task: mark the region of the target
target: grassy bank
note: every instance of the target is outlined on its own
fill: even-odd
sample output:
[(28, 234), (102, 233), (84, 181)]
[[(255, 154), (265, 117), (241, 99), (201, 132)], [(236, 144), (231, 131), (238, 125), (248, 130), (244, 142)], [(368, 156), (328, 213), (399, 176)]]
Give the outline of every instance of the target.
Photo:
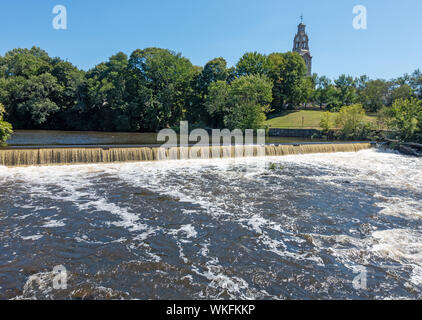
[[(269, 116), (265, 124), (271, 126), (271, 128), (290, 128), (294, 129), (299, 128), (315, 129), (319, 129), (320, 127), (321, 116), (324, 111), (306, 110), (293, 110), (289, 111), (286, 111), (280, 114)], [(377, 121), (375, 115), (367, 115), (365, 120), (373, 122)]]

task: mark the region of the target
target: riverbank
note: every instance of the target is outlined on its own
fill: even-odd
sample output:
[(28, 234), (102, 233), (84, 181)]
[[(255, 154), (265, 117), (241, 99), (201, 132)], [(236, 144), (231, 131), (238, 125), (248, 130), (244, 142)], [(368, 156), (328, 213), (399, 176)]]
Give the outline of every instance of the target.
[(385, 140), (380, 143), (381, 146), (394, 150), (395, 150), (403, 154), (408, 155), (419, 157), (422, 157), (422, 144), (411, 142), (403, 142), (396, 140)]

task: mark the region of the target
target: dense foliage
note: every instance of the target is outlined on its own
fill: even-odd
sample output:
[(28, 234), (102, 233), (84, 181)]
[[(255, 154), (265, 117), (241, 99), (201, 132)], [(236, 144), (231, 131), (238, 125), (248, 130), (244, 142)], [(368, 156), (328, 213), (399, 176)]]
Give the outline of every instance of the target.
[(263, 127), (263, 123), (266, 118), (266, 114), (269, 110), (272, 99), (272, 81), (265, 76), (259, 75), (248, 75), (237, 78), (230, 83), (220, 80), (212, 84), (209, 89), (209, 93), (206, 99), (205, 104), (208, 112), (216, 121), (217, 126), (232, 129), (258, 129)]
[(0, 57), (0, 102), (4, 104), (6, 111), (6, 119), (19, 129), (101, 130), (106, 131), (156, 131), (163, 128), (176, 126), (181, 119), (206, 127), (253, 128), (262, 127), (267, 115), (272, 109), (279, 110), (305, 102), (306, 97), (310, 95), (311, 81), (305, 78), (306, 68), (302, 58), (296, 53), (276, 53), (268, 56), (257, 53), (248, 53), (243, 56), (235, 67), (229, 68), (223, 58), (216, 58), (207, 63), (203, 68), (192, 65), (190, 61), (179, 54), (165, 49), (151, 48), (136, 50), (129, 56), (120, 52), (86, 72), (59, 58), (52, 58), (44, 51), (36, 47), (30, 49), (16, 49), (6, 53), (4, 57)]
[(390, 124), (390, 128), (395, 129), (399, 134), (399, 138), (403, 141), (418, 141), (422, 142), (422, 101), (414, 98), (409, 99), (401, 99), (397, 100), (393, 103), (392, 107), (386, 110), (387, 120)]
[(316, 85), (311, 101), (332, 111), (338, 111), (341, 107), (358, 103), (362, 105), (366, 112), (377, 112), (385, 106), (391, 107), (396, 100), (401, 99), (409, 99), (413, 97), (418, 99), (422, 99), (422, 73), (417, 69), (411, 76), (407, 74), (402, 77), (388, 81), (380, 79), (371, 80), (366, 76), (354, 79), (353, 77), (342, 75), (337, 79), (333, 81), (324, 76), (319, 77), (314, 76)]
[(7, 122), (3, 121), (3, 115), (5, 111), (4, 107), (1, 103), (0, 105), (0, 145), (1, 145), (6, 142), (8, 138), (12, 135), (13, 132), (11, 124)]
[(338, 113), (324, 112), (321, 117), (320, 125), (322, 129), (323, 134), (334, 138), (335, 137), (344, 140), (353, 140), (368, 139), (373, 129), (373, 124), (365, 120), (365, 111), (361, 104), (356, 104), (348, 106), (343, 106)]
[[(306, 77), (306, 66), (299, 54), (290, 52), (265, 55), (255, 52), (245, 53), (234, 67), (229, 67), (223, 57), (212, 59), (203, 67), (194, 66), (188, 59), (177, 53), (165, 49), (151, 48), (136, 50), (128, 56), (121, 51), (88, 71), (81, 70), (70, 63), (59, 58), (53, 58), (40, 48), (34, 47), (30, 49), (15, 49), (0, 57), (0, 101), (5, 107), (4, 120), (12, 123), (15, 129), (44, 129), (122, 131), (156, 131), (164, 128), (177, 126), (181, 120), (188, 120), (190, 124), (202, 127), (255, 128), (262, 127), (267, 115), (305, 106), (318, 106), (329, 111), (340, 111), (343, 107), (360, 104), (365, 112), (381, 112), (389, 119), (398, 115), (396, 101), (412, 101), (417, 104), (422, 98), (422, 75), (420, 71), (390, 81), (372, 80), (365, 76), (358, 78), (342, 75), (337, 79), (331, 80), (323, 76)], [(405, 124), (388, 120), (384, 123), (401, 130)], [(418, 133), (420, 120), (413, 121), (408, 130), (415, 127), (414, 134)], [(335, 121), (326, 116), (324, 127), (335, 126)], [(2, 121), (2, 132), (6, 132), (6, 123)]]

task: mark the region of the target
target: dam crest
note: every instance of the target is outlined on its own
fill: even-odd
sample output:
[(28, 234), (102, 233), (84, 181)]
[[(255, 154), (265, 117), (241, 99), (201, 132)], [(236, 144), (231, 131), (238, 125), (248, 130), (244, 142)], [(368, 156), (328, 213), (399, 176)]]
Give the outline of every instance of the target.
[(272, 156), (280, 156), (319, 153), (356, 152), (362, 150), (371, 148), (371, 143), (346, 143), (342, 144), (313, 144), (291, 145), (273, 145), (259, 146), (255, 145), (247, 146), (210, 146), (174, 147), (170, 148), (156, 147), (81, 147), (74, 148), (72, 147), (50, 148), (45, 147), (39, 148), (0, 149), (0, 165), (7, 166), (69, 165), (74, 164), (106, 163), (125, 162), (157, 161), (176, 160), (222, 158)]

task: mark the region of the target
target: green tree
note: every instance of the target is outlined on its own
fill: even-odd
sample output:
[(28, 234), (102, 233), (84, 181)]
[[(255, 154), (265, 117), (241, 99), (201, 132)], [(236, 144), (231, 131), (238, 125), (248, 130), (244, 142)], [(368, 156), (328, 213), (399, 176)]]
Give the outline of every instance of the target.
[(418, 70), (415, 70), (409, 79), (409, 84), (414, 92), (415, 96), (419, 99), (422, 99), (422, 73), (420, 69), (416, 69)]
[(333, 114), (330, 112), (324, 112), (321, 116), (320, 126), (322, 129), (323, 134), (327, 134), (333, 129), (334, 123), (333, 118)]
[(259, 75), (250, 75), (238, 78), (234, 80), (229, 84), (223, 81), (218, 81), (210, 86), (210, 91), (206, 101), (207, 110), (212, 115), (217, 117), (220, 128), (222, 124), (229, 129), (255, 129), (262, 128), (264, 122), (272, 99), (272, 82), (267, 77)]
[(126, 89), (127, 81), (128, 58), (126, 54), (120, 52), (110, 58), (108, 62), (99, 64), (87, 73), (87, 92), (89, 107), (89, 111), (95, 123), (95, 127), (99, 127), (101, 130), (110, 131), (131, 131), (132, 129), (128, 112), (128, 93)]
[(307, 71), (306, 65), (302, 57), (297, 52), (289, 52), (287, 53), (273, 53), (268, 56), (269, 66), (269, 76), (273, 83), (273, 101), (272, 106), (273, 110), (278, 112), (287, 108), (292, 108), (304, 102), (305, 102), (307, 95), (303, 93), (303, 90), (308, 88), (304, 84), (303, 79), (305, 78)]
[(249, 75), (268, 75), (270, 71), (270, 65), (267, 56), (264, 55), (257, 52), (248, 52), (243, 55), (239, 61), (236, 66), (236, 73), (238, 77)]
[(316, 88), (314, 96), (315, 102), (319, 104), (321, 109), (324, 105), (329, 110), (337, 110), (341, 106), (341, 102), (339, 98), (340, 93), (338, 89), (333, 85), (330, 79), (325, 76), (320, 77), (316, 78)]
[(382, 80), (373, 80), (367, 82), (365, 87), (359, 91), (359, 100), (363, 106), (366, 111), (371, 112), (376, 112), (382, 108), (387, 102), (389, 91), (389, 85), (386, 81)]
[(21, 77), (28, 78), (32, 76), (38, 76), (44, 73), (50, 73), (52, 68), (52, 59), (48, 56), (47, 52), (37, 47), (33, 47), (30, 49), (14, 49), (6, 53), (4, 57), (0, 59), (0, 69), (4, 77), (8, 78), (13, 77)]
[(313, 78), (311, 77), (306, 77), (302, 79), (301, 89), (301, 93), (302, 95), (300, 99), (302, 102), (306, 104), (313, 101), (315, 97), (315, 83)]
[(389, 108), (390, 124), (391, 128), (398, 131), (401, 139), (405, 141), (410, 141), (414, 139), (421, 139), (420, 135), (422, 131), (422, 101), (412, 98), (407, 100), (403, 99), (396, 100), (393, 104), (391, 108)]
[(335, 120), (335, 124), (339, 130), (340, 137), (343, 139), (366, 139), (371, 129), (371, 125), (364, 121), (365, 114), (365, 110), (361, 104), (354, 104), (356, 105), (345, 106), (341, 108)]
[(193, 78), (197, 72), (196, 68), (192, 65), (190, 61), (179, 54), (165, 49), (155, 48), (148, 48), (143, 50), (135, 50), (132, 54), (129, 60), (129, 65), (131, 77), (131, 88), (135, 88), (137, 93), (131, 96), (130, 104), (136, 111), (139, 115), (139, 123), (142, 130), (156, 131), (166, 127), (170, 127), (176, 125), (185, 116), (186, 106), (192, 91), (191, 85)]
[(213, 119), (210, 118), (205, 105), (205, 100), (208, 94), (210, 85), (218, 81), (229, 81), (234, 73), (234, 68), (227, 68), (227, 61), (223, 58), (220, 57), (207, 62), (203, 69), (197, 68), (191, 84), (192, 91), (187, 104), (187, 111), (186, 118), (189, 122), (194, 123), (200, 122), (212, 125)]
[(31, 76), (24, 84), (21, 91), (17, 93), (18, 102), (15, 111), (19, 121), (24, 127), (35, 128), (42, 128), (44, 124), (48, 124), (48, 121), (55, 121), (51, 118), (59, 109), (59, 107), (54, 100), (54, 96), (57, 94), (58, 86), (56, 78), (47, 72), (38, 76)]
[(230, 85), (225, 81), (220, 80), (211, 84), (209, 88), (209, 93), (206, 97), (204, 105), (212, 120), (212, 126), (219, 128), (224, 128), (225, 126), (224, 118), (227, 113), (227, 108), (229, 104), (230, 90)]
[(3, 121), (3, 116), (5, 112), (4, 106), (0, 103), (0, 145), (4, 143), (10, 138), (13, 133), (12, 126), (10, 123)]
[(5, 106), (7, 113), (7, 119), (19, 128), (48, 128), (54, 121), (52, 117), (59, 109), (54, 99), (58, 96), (59, 88), (55, 77), (51, 75), (53, 65), (53, 61), (46, 52), (36, 47), (29, 49), (15, 49), (6, 53), (4, 57), (0, 58), (0, 67), (2, 79), (0, 82), (0, 100)]
[(57, 58), (53, 60), (53, 67), (51, 73), (57, 80), (57, 90), (53, 99), (60, 109), (57, 113), (55, 117), (54, 127), (58, 129), (73, 129), (84, 130), (91, 129), (88, 124), (86, 119), (89, 119), (89, 114), (87, 114), (86, 93), (86, 83), (85, 72), (72, 65), (72, 64)]
[(74, 128), (76, 121), (72, 116), (75, 112), (71, 108), (83, 105), (84, 72), (79, 70), (69, 63), (57, 58), (50, 58), (45, 51), (36, 47), (29, 49), (15, 49), (6, 53), (4, 57), (0, 57), (0, 101), (5, 105), (7, 112), (7, 120), (13, 123), (15, 127), (29, 129), (33, 128), (52, 129), (61, 129)]
[(356, 102), (357, 97), (356, 92), (356, 83), (354, 79), (350, 76), (343, 75), (338, 76), (340, 77), (334, 81), (335, 85), (338, 90), (338, 98), (340, 102), (341, 105), (350, 105)]
[(359, 95), (359, 91), (364, 89), (369, 81), (370, 81), (369, 77), (366, 75), (362, 75), (354, 80), (356, 88)]
[(389, 93), (387, 99), (387, 105), (390, 106), (397, 100), (402, 99), (406, 100), (411, 98), (413, 93), (412, 88), (407, 84), (400, 84), (394, 83), (396, 84), (393, 84), (389, 91)]

